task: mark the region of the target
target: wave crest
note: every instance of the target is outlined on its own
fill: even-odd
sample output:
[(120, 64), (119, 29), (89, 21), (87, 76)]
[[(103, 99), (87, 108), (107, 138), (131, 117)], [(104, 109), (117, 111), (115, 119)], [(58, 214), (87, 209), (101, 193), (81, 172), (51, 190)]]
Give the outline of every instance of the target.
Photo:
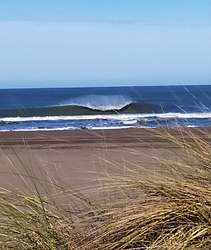
[(129, 98), (125, 96), (119, 95), (90, 95), (82, 97), (72, 99), (61, 103), (59, 106), (76, 106), (81, 107), (88, 108), (92, 110), (99, 111), (113, 111), (113, 110), (117, 111), (121, 110), (129, 105), (133, 103), (133, 101)]

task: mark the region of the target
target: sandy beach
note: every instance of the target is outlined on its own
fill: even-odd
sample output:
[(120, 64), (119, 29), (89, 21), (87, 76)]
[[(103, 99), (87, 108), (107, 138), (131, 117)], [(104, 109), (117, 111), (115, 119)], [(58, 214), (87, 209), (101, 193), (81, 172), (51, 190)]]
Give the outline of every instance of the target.
[[(156, 158), (166, 158), (170, 159), (179, 155), (179, 148), (170, 142), (155, 135), (155, 130), (151, 129), (122, 129), (120, 130), (81, 130), (57, 131), (15, 132), (4, 132), (0, 133), (0, 173), (0, 179), (1, 187), (20, 189), (26, 185), (20, 179), (19, 174), (25, 176), (29, 175), (41, 178), (49, 178), (58, 180), (63, 183), (75, 187), (85, 187), (95, 181), (97, 175), (101, 172), (106, 172), (109, 174), (121, 172), (129, 168), (143, 171), (143, 168), (156, 170), (157, 162)], [(190, 129), (206, 140), (206, 133), (211, 133), (211, 128), (203, 128), (204, 134), (196, 129)], [(171, 129), (169, 133), (176, 133), (176, 130)]]
[[(50, 243), (48, 249), (52, 248), (52, 241), (56, 249), (63, 249), (64, 244), (74, 244), (69, 249), (146, 249), (152, 242), (151, 237), (161, 237), (157, 244), (167, 244), (166, 249), (171, 249), (172, 242), (178, 242), (178, 236), (183, 228), (182, 238), (179, 237), (179, 243), (184, 245), (188, 240), (191, 242), (193, 235), (200, 228), (202, 234), (201, 238), (193, 242), (200, 245), (190, 249), (201, 249), (201, 242), (207, 247), (206, 239), (210, 245), (210, 216), (202, 216), (210, 213), (210, 181), (210, 158), (211, 128), (203, 128), (157, 129), (90, 130), (19, 132), (0, 132), (0, 179), (2, 236), (6, 236), (5, 243), (10, 248), (16, 249), (19, 242), (17, 231), (20, 235), (21, 247), (27, 231), (29, 231), (31, 245), (38, 249), (38, 244), (42, 244), (40, 249), (46, 248), (42, 242), (46, 242), (46, 235), (56, 235)], [(165, 131), (170, 138), (180, 138), (189, 150), (185, 151), (180, 147), (169, 140), (165, 139)], [(190, 231), (191, 239), (186, 237), (187, 229)], [(181, 249), (180, 245), (175, 244), (174, 249)], [(7, 231), (12, 235), (8, 240)], [(165, 160), (172, 160), (171, 164)]]

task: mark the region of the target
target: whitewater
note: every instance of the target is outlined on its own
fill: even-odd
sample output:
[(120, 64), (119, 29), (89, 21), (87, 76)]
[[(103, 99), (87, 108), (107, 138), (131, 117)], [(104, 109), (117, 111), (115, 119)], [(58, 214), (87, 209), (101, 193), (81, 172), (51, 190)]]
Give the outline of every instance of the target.
[(113, 129), (151, 127), (176, 127), (180, 126), (195, 127), (202, 127), (211, 126), (211, 86), (206, 85), (202, 86), (189, 86), (131, 87), (85, 88), (29, 89), (16, 89), (0, 90), (0, 131), (60, 130), (81, 129)]

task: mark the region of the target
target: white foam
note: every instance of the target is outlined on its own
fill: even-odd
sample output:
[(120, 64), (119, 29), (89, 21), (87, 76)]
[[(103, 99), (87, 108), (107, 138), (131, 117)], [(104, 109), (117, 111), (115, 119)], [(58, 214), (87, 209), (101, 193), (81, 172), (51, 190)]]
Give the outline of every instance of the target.
[(134, 119), (130, 120), (126, 120), (122, 122), (123, 124), (128, 125), (133, 124), (137, 124), (138, 122), (138, 120), (137, 119)]
[(16, 131), (17, 132), (37, 131), (58, 131), (71, 130), (75, 130), (79, 128), (73, 127), (59, 127), (57, 128), (30, 128), (20, 129), (16, 129), (10, 130), (12, 129), (6, 129), (0, 130), (2, 132)]
[(79, 106), (88, 108), (94, 110), (107, 111), (116, 110), (120, 110), (128, 105), (132, 103), (132, 100), (128, 97), (120, 95), (87, 95), (89, 96), (80, 97), (71, 99), (61, 103), (57, 106)]
[(113, 129), (111, 130), (118, 129), (123, 129), (134, 128), (134, 126), (111, 126), (107, 127), (103, 126), (105, 127), (91, 127), (86, 129), (97, 130), (106, 130)]
[(211, 117), (211, 112), (208, 112), (204, 113), (173, 113), (159, 114), (157, 115), (156, 113), (156, 117), (165, 118), (175, 118), (190, 119), (190, 118), (197, 119), (201, 119), (206, 118), (210, 119)]
[(10, 117), (2, 118), (1, 117), (0, 122), (6, 123), (17, 122), (42, 121), (47, 121), (72, 120), (92, 120), (99, 119), (103, 120), (110, 119), (122, 121), (127, 123), (128, 122), (135, 123), (142, 120), (149, 118), (158, 119), (158, 118), (167, 119), (176, 118), (189, 119), (193, 118), (194, 119), (211, 119), (211, 112), (208, 112), (204, 113), (183, 113), (185, 114), (179, 113), (171, 113), (149, 114), (124, 114), (102, 115), (92, 115), (70, 116), (46, 116), (42, 117), (38, 116), (34, 117)]

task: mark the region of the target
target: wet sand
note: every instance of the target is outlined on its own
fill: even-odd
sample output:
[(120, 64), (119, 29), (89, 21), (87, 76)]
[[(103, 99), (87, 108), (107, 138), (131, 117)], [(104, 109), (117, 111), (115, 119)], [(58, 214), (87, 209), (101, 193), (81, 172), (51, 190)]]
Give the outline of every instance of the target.
[[(157, 137), (154, 132), (159, 130), (147, 129), (139, 129), (103, 130), (84, 130), (58, 131), (14, 132), (0, 132), (0, 184), (1, 188), (18, 189), (29, 187), (32, 183), (29, 181), (25, 182), (20, 178), (20, 174), (26, 177), (28, 175), (42, 179), (54, 179), (62, 184), (71, 186), (77, 188), (89, 186), (95, 182), (99, 173), (105, 172), (112, 176), (115, 173), (121, 174), (128, 168), (138, 171), (143, 171), (144, 168), (156, 171), (157, 161), (155, 158), (171, 158), (178, 157), (180, 150), (177, 146), (163, 138)], [(189, 129), (204, 139), (207, 139), (206, 133), (211, 133), (211, 128), (203, 128), (201, 133), (198, 129)], [(168, 132), (177, 134), (178, 130), (172, 129)]]

